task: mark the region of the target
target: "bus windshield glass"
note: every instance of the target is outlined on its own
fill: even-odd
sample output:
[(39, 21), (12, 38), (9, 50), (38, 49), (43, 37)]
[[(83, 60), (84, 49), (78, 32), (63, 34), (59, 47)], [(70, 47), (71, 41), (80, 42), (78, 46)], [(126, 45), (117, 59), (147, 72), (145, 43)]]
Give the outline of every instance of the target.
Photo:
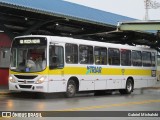
[(46, 67), (46, 53), (47, 43), (46, 38), (18, 38), (13, 41), (11, 52), (11, 64), (10, 68), (12, 71), (21, 72), (38, 72), (43, 71)]

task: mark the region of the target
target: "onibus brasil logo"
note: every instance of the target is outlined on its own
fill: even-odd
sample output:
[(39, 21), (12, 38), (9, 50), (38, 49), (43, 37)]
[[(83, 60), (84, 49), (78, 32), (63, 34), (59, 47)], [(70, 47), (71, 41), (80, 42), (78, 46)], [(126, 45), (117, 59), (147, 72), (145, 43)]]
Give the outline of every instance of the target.
[(96, 66), (87, 66), (87, 70), (86, 74), (101, 74), (102, 70), (102, 67)]

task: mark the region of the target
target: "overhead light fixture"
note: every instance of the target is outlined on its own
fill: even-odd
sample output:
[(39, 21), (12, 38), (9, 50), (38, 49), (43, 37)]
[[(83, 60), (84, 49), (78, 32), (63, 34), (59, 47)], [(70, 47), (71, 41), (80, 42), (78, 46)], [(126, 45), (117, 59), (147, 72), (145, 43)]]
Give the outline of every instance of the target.
[(25, 21), (29, 20), (27, 19), (29, 18), (25, 17)]
[(59, 23), (56, 23), (56, 26), (59, 26)]

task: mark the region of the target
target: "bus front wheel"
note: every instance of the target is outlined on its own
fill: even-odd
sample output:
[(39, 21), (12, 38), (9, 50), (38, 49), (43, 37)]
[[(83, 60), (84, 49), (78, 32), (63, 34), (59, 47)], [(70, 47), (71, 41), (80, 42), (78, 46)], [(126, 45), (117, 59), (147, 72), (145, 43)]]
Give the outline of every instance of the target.
[(119, 90), (120, 93), (123, 94), (131, 94), (131, 93), (133, 90), (133, 85), (134, 87), (132, 80), (130, 79), (128, 79), (126, 83), (126, 88), (124, 89)]
[(67, 85), (66, 94), (65, 92), (65, 97), (70, 98), (75, 96), (76, 92), (76, 85), (74, 81), (75, 80), (69, 80)]

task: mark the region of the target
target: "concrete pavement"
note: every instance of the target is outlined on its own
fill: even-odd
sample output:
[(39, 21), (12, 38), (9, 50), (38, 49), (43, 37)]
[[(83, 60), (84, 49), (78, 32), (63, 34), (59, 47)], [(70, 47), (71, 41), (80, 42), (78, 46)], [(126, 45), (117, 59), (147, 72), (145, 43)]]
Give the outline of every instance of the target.
[(4, 85), (0, 85), (0, 95), (10, 94), (10, 92), (8, 86)]

